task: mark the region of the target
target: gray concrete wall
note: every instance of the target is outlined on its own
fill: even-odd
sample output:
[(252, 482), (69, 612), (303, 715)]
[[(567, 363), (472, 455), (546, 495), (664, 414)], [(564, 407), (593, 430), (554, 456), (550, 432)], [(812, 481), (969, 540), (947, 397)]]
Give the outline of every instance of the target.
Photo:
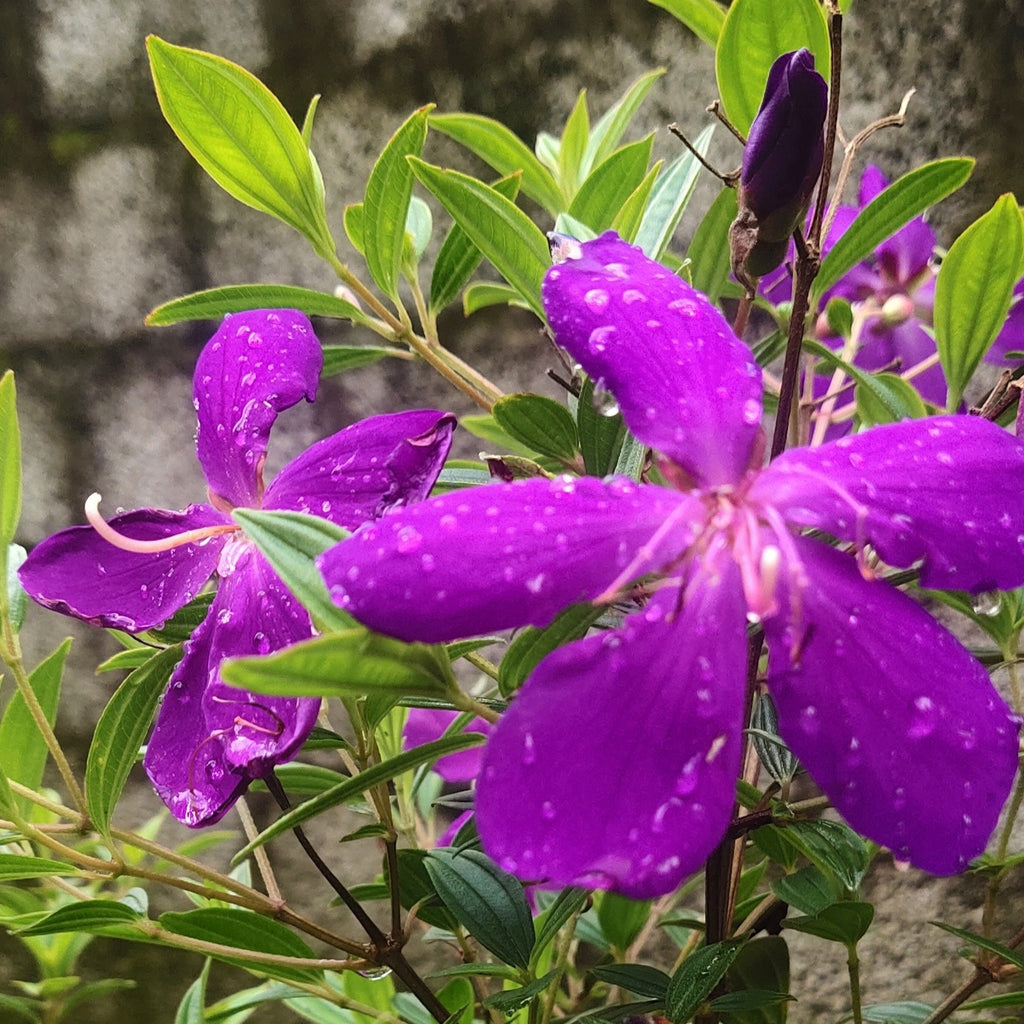
[[(312, 93), (323, 93), (314, 137), (336, 239), (343, 241), (342, 208), (361, 197), (369, 166), (389, 135), (413, 109), (427, 102), (501, 118), (531, 143), (539, 130), (558, 130), (581, 87), (588, 88), (592, 110), (603, 110), (638, 74), (658, 65), (669, 68), (644, 107), (637, 130), (649, 131), (675, 119), (695, 134), (708, 118), (702, 110), (715, 95), (711, 54), (664, 12), (637, 0), (178, 0), (3, 0), (0, 14), (0, 362), (16, 369), (25, 441), (25, 510), (21, 538), (26, 545), (80, 518), (81, 502), (92, 489), (103, 492), (107, 509), (153, 504), (179, 507), (205, 491), (192, 451), (191, 370), (209, 327), (144, 328), (143, 317), (157, 303), (200, 287), (249, 281), (285, 282), (330, 289), (335, 281), (299, 236), (227, 198), (200, 173), (160, 118), (142, 44), (147, 33), (221, 53), (260, 75), (299, 119)], [(981, 162), (970, 185), (936, 214), (944, 240), (1006, 190), (1024, 190), (1024, 5), (1017, 0), (856, 0), (848, 25), (843, 127), (850, 136), (871, 119), (894, 110), (908, 87), (917, 87), (906, 130), (876, 136), (865, 153), (894, 177), (927, 157), (972, 152)], [(879, 885), (891, 917), (865, 947), (866, 1000), (936, 997), (956, 975), (955, 942), (919, 921), (942, 914), (969, 928), (979, 884), (970, 878), (942, 884), (883, 871)], [(320, 404), (287, 413), (274, 440), (278, 464), (314, 439), (361, 416), (409, 404), (434, 404), (469, 411), (427, 368), (405, 363), (365, 369), (325, 385)], [(467, 322), (454, 310), (442, 323), (452, 348), (481, 363), (506, 390), (541, 386), (547, 354), (528, 315), (511, 312), (485, 313)], [(90, 672), (105, 642), (90, 633), (80, 637), (69, 675), (63, 734), (80, 754), (112, 682)], [(809, 1022), (842, 996), (844, 970), (839, 956), (830, 964), (816, 951), (790, 1019)], [(170, 993), (143, 988), (137, 995), (138, 1020), (170, 1020)], [(26, 638), (34, 653), (66, 625), (33, 609)], [(431, 137), (426, 156), (439, 164), (464, 159), (452, 146)], [(714, 154), (724, 168), (738, 164), (738, 151), (720, 134)], [(324, 336), (335, 342), (351, 335), (345, 327), (325, 325)], [(657, 151), (670, 157), (677, 144), (663, 133)], [(155, 800), (140, 790), (138, 814), (152, 811)], [(707, 186), (695, 202), (703, 208), (713, 192)]]

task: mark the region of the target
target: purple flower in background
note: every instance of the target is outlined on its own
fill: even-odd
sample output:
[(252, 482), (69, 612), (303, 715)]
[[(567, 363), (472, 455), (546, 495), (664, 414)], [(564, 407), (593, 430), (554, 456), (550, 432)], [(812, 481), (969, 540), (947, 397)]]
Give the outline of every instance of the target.
[(90, 525), (63, 530), (37, 545), (19, 571), (24, 588), (39, 604), (92, 623), (135, 633), (160, 625), (195, 596), (213, 573), (221, 579), (209, 612), (186, 644), (184, 657), (173, 673), (146, 752), (144, 765), (156, 790), (177, 818), (192, 827), (219, 821), (252, 781), (295, 755), (314, 725), (320, 700), (253, 695), (222, 683), (218, 669), (223, 658), (268, 653), (313, 635), (309, 616), (230, 516), (235, 506), (310, 512), (350, 529), (394, 506), (426, 497), (447, 454), (455, 420), (447, 414), (426, 410), (367, 419), (315, 444), (287, 465), (265, 490), (263, 472), (270, 430), (279, 412), (315, 395), (323, 359), (310, 320), (294, 310), (260, 310), (228, 316), (200, 355), (194, 377), (194, 403), (198, 416), (197, 454), (209, 487), (209, 504), (196, 504), (179, 511), (145, 508), (118, 515), (107, 524), (98, 516), (98, 495), (89, 500)]
[(792, 232), (803, 219), (822, 168), (824, 153), (823, 131), (828, 101), (828, 85), (814, 67), (814, 57), (806, 48), (779, 56), (770, 69), (761, 106), (752, 124), (744, 151), (738, 191), (739, 214), (730, 231), (733, 272), (742, 283), (758, 278), (783, 263)]
[[(403, 734), (403, 749), (408, 750), (440, 739), (458, 716), (459, 712), (441, 709), (413, 708), (409, 711)], [(436, 761), (433, 768), (446, 783), (465, 783), (473, 781), (479, 776), (483, 749), (476, 747), (443, 756)], [(476, 732), (488, 735), (492, 729), (491, 724), (480, 718), (472, 718), (461, 731)]]
[[(955, 873), (983, 849), (1011, 785), (1017, 762), (1017, 723), (979, 663), (930, 615), (875, 573), (868, 547), (890, 566), (919, 565), (922, 585), (980, 592), (1024, 582), (1024, 445), (989, 421), (946, 416), (885, 426), (812, 449), (791, 450), (762, 470), (761, 380), (752, 356), (705, 297), (611, 232), (576, 247), (545, 276), (542, 298), (557, 342), (616, 397), (632, 433), (663, 456), (660, 468), (670, 487), (584, 477), (495, 484), (439, 496), (367, 525), (318, 560), (335, 600), (370, 627), (408, 640), (439, 641), (527, 624), (544, 625), (570, 603), (628, 598), (638, 606), (617, 628), (565, 645), (541, 661), (496, 727), (485, 749), (477, 796), (477, 824), (485, 849), (506, 868), (543, 883), (599, 886), (646, 898), (674, 889), (718, 844), (730, 819), (741, 753), (748, 620), (761, 620), (770, 650), (768, 673), (783, 736), (849, 823), (902, 858), (935, 873)], [(808, 527), (838, 538), (839, 549), (804, 533)]]
[(986, 361), (1002, 365), (1017, 366), (1022, 362), (1021, 357), (1012, 357), (1009, 353), (1024, 352), (1024, 277), (1014, 287), (1010, 310), (1003, 327), (986, 356)]

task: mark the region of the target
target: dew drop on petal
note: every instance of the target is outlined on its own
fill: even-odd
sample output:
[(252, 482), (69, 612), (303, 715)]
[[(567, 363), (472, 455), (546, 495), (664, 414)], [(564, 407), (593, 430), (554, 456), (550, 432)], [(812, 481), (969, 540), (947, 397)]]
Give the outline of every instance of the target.
[(535, 742), (532, 733), (527, 732), (524, 736), (523, 744), (522, 765), (529, 766), (535, 762), (536, 758)]
[(421, 558), (421, 570), (426, 573), (431, 572), (436, 568), (436, 562), (434, 557), (429, 554), (424, 554)]
[(809, 705), (800, 712), (799, 719), (799, 725), (803, 732), (808, 735), (815, 735), (818, 731), (820, 727), (820, 722), (817, 708), (813, 705)]
[(908, 736), (912, 739), (922, 739), (933, 733), (937, 719), (937, 710), (932, 700), (926, 696), (920, 696), (913, 701), (913, 711), (910, 725), (908, 729)]
[(405, 526), (398, 531), (396, 548), (399, 553), (406, 554), (412, 553), (418, 550), (422, 544), (422, 536), (413, 526)]
[(761, 404), (756, 398), (750, 398), (744, 404), (742, 412), (742, 416), (745, 423), (749, 425), (753, 425), (759, 422), (761, 417)]
[(604, 352), (613, 340), (616, 330), (615, 326), (608, 325), (595, 328), (591, 333), (588, 340), (588, 347), (591, 352), (596, 355)]
[(636, 289), (626, 289), (622, 295), (622, 301), (627, 305), (639, 302), (646, 301), (646, 296), (640, 291)]
[(601, 312), (608, 304), (609, 300), (609, 296), (608, 292), (602, 289), (591, 289), (584, 294), (584, 303), (592, 312)]
[(551, 801), (544, 801), (541, 808), (541, 814), (545, 821), (551, 821), (555, 818), (556, 814), (555, 808)]

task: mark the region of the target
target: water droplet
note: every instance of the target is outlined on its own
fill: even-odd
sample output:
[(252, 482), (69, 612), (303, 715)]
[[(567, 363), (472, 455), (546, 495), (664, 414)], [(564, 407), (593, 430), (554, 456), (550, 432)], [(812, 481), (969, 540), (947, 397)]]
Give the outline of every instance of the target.
[(693, 317), (697, 315), (698, 311), (697, 303), (690, 299), (682, 298), (671, 301), (668, 305), (670, 309), (676, 310), (684, 316)]
[(1002, 595), (997, 591), (987, 591), (975, 595), (972, 599), (972, 607), (976, 614), (993, 617), (999, 614), (1002, 602)]
[(914, 700), (913, 705), (914, 709), (908, 731), (909, 739), (922, 739), (933, 733), (937, 719), (937, 710), (932, 700), (926, 696), (920, 696)]
[(948, 466), (952, 466), (954, 462), (953, 456), (948, 452), (942, 451), (937, 453), (936, 458), (939, 463)]
[(525, 733), (523, 741), (523, 746), (522, 765), (527, 766), (532, 765), (536, 759), (536, 753), (534, 739), (532, 733)]
[(646, 301), (646, 297), (643, 293), (636, 289), (628, 289), (623, 292), (622, 299), (625, 304), (633, 304), (633, 303)]
[(647, 606), (642, 614), (645, 621), (652, 624), (661, 621), (664, 617), (664, 610), (661, 605), (652, 603)]
[(805, 734), (810, 735), (815, 735), (818, 731), (820, 727), (820, 722), (817, 709), (814, 705), (809, 705), (800, 712), (799, 721), (800, 727)]
[(224, 768), (216, 759), (209, 759), (204, 766), (205, 773), (210, 781), (216, 783), (224, 776)]
[(613, 340), (616, 330), (614, 326), (608, 325), (595, 328), (591, 333), (588, 340), (588, 347), (591, 352), (596, 355), (603, 353)]
[(385, 966), (361, 970), (357, 972), (363, 978), (373, 981), (378, 981), (387, 978), (391, 973), (391, 968)]
[(761, 416), (761, 404), (756, 398), (750, 398), (744, 404), (742, 414), (744, 422), (749, 425), (757, 424), (760, 420)]
[(269, 653), (271, 645), (269, 640), (263, 632), (257, 632), (253, 638), (256, 651), (261, 655)]
[(602, 289), (591, 289), (584, 294), (584, 303), (592, 312), (601, 312), (608, 304), (609, 300), (609, 296), (608, 292)]
[(422, 544), (422, 536), (413, 526), (405, 526), (398, 531), (396, 548), (399, 553), (406, 554), (412, 553), (418, 550)]
[(526, 588), (533, 594), (539, 594), (543, 588), (547, 580), (546, 574), (542, 572), (526, 581)]
[(593, 403), (595, 411), (600, 415), (606, 417), (611, 417), (619, 414), (619, 405), (613, 394), (600, 386), (595, 386), (593, 393)]
[(551, 801), (544, 801), (541, 808), (541, 814), (544, 820), (550, 821), (554, 819), (556, 815), (556, 812), (554, 806)]
[(697, 787), (699, 779), (697, 768), (697, 763), (700, 757), (696, 756), (687, 762), (675, 783), (675, 794), (681, 797), (687, 796), (695, 791)]
[(217, 622), (223, 625), (231, 621), (232, 615), (230, 609), (225, 608), (218, 611)]
[(421, 558), (421, 566), (423, 573), (432, 572), (436, 567), (436, 562), (434, 557), (429, 554), (424, 554)]

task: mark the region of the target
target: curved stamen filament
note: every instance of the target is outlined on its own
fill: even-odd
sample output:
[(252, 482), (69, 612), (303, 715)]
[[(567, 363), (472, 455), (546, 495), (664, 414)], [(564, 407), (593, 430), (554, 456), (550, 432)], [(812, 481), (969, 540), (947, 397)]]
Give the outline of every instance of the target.
[(239, 528), (236, 524), (221, 524), (196, 529), (153, 540), (145, 540), (128, 537), (114, 529), (99, 513), (100, 493), (92, 493), (85, 503), (85, 513), (88, 521), (98, 534), (110, 543), (122, 550), (139, 553), (158, 553), (191, 543), (196, 543), (219, 534), (238, 532)]

